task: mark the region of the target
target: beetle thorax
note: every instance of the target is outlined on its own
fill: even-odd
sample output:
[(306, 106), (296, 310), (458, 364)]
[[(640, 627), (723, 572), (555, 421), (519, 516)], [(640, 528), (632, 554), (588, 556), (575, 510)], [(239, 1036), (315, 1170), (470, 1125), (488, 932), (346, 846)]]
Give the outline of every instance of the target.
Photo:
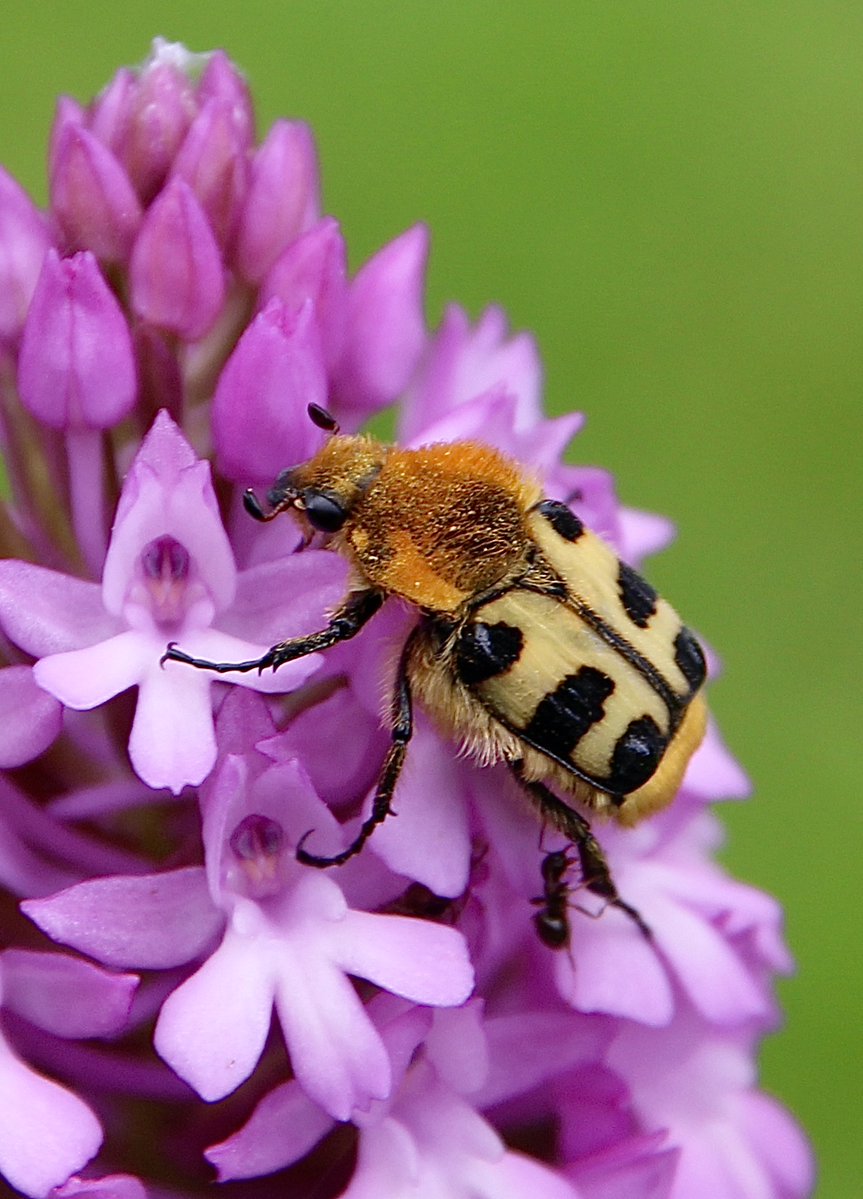
[(464, 442), (409, 451), (390, 450), (376, 478), (357, 502), (344, 529), (343, 546), (368, 582), (426, 609), (438, 612), (458, 612), (472, 597), (511, 575), (524, 560), (528, 540), (524, 513), (534, 498), (533, 485), (526, 485), (514, 466), (490, 449)]

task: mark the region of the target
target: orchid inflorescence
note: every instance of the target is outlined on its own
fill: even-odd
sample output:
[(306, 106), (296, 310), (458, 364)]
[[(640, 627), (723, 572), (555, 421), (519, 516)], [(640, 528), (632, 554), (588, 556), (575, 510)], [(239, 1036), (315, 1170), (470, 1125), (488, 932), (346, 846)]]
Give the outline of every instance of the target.
[(351, 840), (387, 749), (380, 708), (412, 615), (392, 600), (355, 641), (266, 672), (217, 676), (162, 659), (169, 641), (198, 657), (229, 662), (256, 658), (275, 642), (320, 628), (346, 591), (346, 562), (287, 518), (256, 525), (242, 508), (245, 488), (267, 489), (282, 468), (310, 457), (327, 433), (307, 418), (310, 403), (328, 408), (346, 433), (390, 410), (402, 445), (480, 438), (523, 463), (555, 498), (577, 495), (580, 516), (635, 564), (670, 542), (669, 522), (619, 505), (608, 473), (561, 462), (581, 416), (544, 417), (536, 345), (492, 307), (474, 323), (454, 304), (430, 332), (422, 309), (427, 233), (421, 225), (402, 233), (350, 276), (339, 222), (322, 214), (315, 140), (304, 122), (279, 120), (257, 145), (249, 88), (229, 58), (158, 42), (142, 68), (121, 71), (89, 106), (61, 99), (50, 141), (50, 208), (44, 213), (0, 170), (0, 388), (9, 498), (3, 509), (0, 610), (7, 664), (0, 672), (0, 879), (5, 893), (0, 1050), (0, 1173), (29, 1197), (192, 1195), (218, 1180), (269, 1179), (274, 1196), (430, 1199), (796, 1199), (811, 1187), (810, 1151), (789, 1115), (756, 1087), (753, 1052), (778, 1020), (772, 980), (790, 967), (776, 902), (727, 876), (712, 858), (722, 838), (708, 803), (747, 795), (748, 782), (712, 726), (671, 809), (633, 830), (597, 826), (618, 886), (653, 931), (648, 940), (626, 915), (573, 888), (570, 945), (553, 952), (534, 935), (540, 854), (553, 846), (504, 768), (469, 762), (420, 715), (391, 818), (346, 866), (321, 872), (295, 860), (297, 844), (312, 829), (317, 852), (334, 853)]

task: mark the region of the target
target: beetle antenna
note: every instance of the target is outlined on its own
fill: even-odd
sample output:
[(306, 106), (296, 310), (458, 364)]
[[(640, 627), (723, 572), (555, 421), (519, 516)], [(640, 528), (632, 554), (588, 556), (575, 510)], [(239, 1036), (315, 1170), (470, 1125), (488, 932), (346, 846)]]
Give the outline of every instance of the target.
[(265, 511), (253, 490), (249, 488), (243, 494), (243, 505), (248, 514), (260, 522), (269, 522), (283, 511), (294, 505), (295, 496), (287, 496), (276, 504), (269, 512)]
[(307, 409), (308, 414), (315, 426), (324, 431), (336, 435), (339, 431), (339, 423), (333, 415), (321, 406), (315, 403), (309, 403)]

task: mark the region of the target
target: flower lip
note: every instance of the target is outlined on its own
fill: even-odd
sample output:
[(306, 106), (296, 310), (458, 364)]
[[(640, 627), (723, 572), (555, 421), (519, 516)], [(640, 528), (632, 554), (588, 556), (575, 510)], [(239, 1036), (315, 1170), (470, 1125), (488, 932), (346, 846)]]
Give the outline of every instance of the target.
[(279, 821), (259, 813), (253, 813), (243, 818), (235, 828), (229, 839), (229, 845), (234, 859), (233, 886), (235, 890), (240, 890), (250, 898), (259, 900), (278, 893), (282, 889), (284, 881), (282, 876), (286, 843), (285, 830)]
[(170, 535), (164, 535), (149, 542), (141, 551), (138, 560), (135, 580), (130, 591), (129, 599), (140, 599), (132, 593), (144, 591), (148, 601), (147, 606), (154, 622), (161, 627), (173, 628), (182, 624), (193, 593), (201, 587), (195, 585), (194, 570), (190, 554), (186, 547)]

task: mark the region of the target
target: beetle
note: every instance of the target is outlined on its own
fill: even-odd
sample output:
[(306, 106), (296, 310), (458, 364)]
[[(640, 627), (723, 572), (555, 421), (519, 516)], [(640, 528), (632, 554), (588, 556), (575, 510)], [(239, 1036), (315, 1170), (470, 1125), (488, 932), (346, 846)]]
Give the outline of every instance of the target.
[(220, 674), (271, 669), (354, 637), (392, 595), (416, 607), (419, 618), (401, 650), (390, 712), (390, 742), (369, 813), (351, 844), (331, 857), (315, 855), (300, 841), (296, 856), (301, 863), (322, 868), (342, 864), (357, 853), (387, 815), (413, 729), (413, 699), (419, 699), (440, 729), (484, 765), (503, 761), (542, 816), (575, 846), (585, 887), (645, 926), (618, 894), (603, 852), (581, 807), (630, 825), (671, 802), (706, 726), (705, 659), (698, 642), (673, 609), (563, 502), (545, 497), (539, 484), (511, 459), (480, 442), (452, 442), (411, 449), (389, 446), (367, 435), (342, 435), (334, 418), (318, 405), (309, 405), (310, 419), (331, 436), (310, 460), (281, 472), (267, 496), (267, 511), (250, 489), (243, 497), (249, 515), (264, 523), (289, 510), (297, 514), (307, 538), (321, 532), (353, 567), (348, 594), (322, 630), (273, 645), (260, 659), (222, 664), (192, 657), (172, 642), (162, 658)]

